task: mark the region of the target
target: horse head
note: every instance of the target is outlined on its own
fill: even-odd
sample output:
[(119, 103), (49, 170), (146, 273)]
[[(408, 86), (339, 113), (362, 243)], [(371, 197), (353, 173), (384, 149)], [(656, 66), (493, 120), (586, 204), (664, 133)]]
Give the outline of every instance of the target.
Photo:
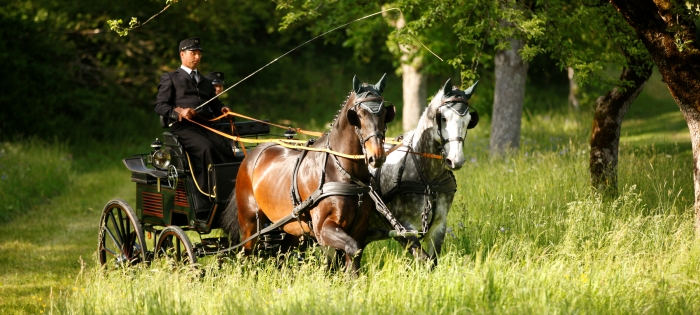
[(377, 84), (373, 85), (362, 83), (355, 76), (353, 79), (353, 90), (351, 94), (343, 108), (346, 118), (347, 123), (354, 128), (365, 157), (366, 163), (374, 168), (378, 168), (382, 166), (386, 158), (386, 153), (383, 146), (385, 138), (386, 124), (392, 121), (395, 117), (395, 107), (392, 105), (386, 107), (382, 94), (386, 84), (386, 74), (384, 74)]
[(478, 114), (475, 110), (471, 111), (468, 103), (477, 85), (478, 81), (464, 91), (452, 86), (451, 79), (448, 79), (441, 90), (434, 96), (428, 109), (428, 117), (433, 120), (433, 124), (432, 137), (442, 148), (445, 167), (451, 170), (457, 170), (461, 168), (465, 161), (463, 150), (463, 143), (468, 129), (474, 128), (478, 123), (479, 118)]

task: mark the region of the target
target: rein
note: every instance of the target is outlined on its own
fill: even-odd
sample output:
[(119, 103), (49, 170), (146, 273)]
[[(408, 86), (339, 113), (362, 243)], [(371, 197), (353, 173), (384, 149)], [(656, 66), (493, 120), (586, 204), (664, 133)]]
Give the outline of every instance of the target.
[[(284, 146), (288, 148), (294, 148), (312, 151), (317, 151), (317, 149), (309, 148), (304, 146), (308, 141), (283, 139), (254, 139), (228, 135), (208, 126), (196, 122), (188, 119), (186, 120), (191, 121), (208, 130), (216, 133), (232, 140), (244, 143), (260, 143), (273, 142)], [(318, 137), (323, 136), (323, 133), (319, 132), (305, 130), (301, 128), (294, 128), (268, 122), (230, 111), (228, 113), (215, 118), (208, 120), (213, 122), (229, 116), (235, 116), (266, 124), (283, 129), (292, 130), (298, 133)], [(436, 159), (443, 159), (442, 155), (411, 151), (410, 154), (419, 155), (427, 158)], [(396, 145), (392, 150), (396, 150), (400, 148), (403, 142), (392, 140), (385, 140), (385, 143)], [(336, 154), (333, 152), (327, 152), (330, 153), (352, 159), (363, 159), (357, 155), (353, 157), (344, 156), (343, 154)], [(277, 141), (290, 144), (297, 144), (293, 146), (281, 144)], [(398, 150), (402, 152), (407, 152), (402, 150)], [(370, 139), (368, 137), (365, 142)]]
[(190, 119), (185, 119), (210, 131), (232, 140), (241, 142), (256, 143), (267, 143), (271, 142), (277, 144), (286, 148), (328, 153), (334, 155), (341, 156), (345, 158), (358, 160), (366, 157), (363, 155), (350, 155), (322, 148), (313, 148), (304, 146), (307, 141), (297, 140), (275, 139), (258, 139), (244, 138), (237, 136), (233, 136), (220, 131)]
[[(257, 237), (278, 228), (294, 219), (301, 223), (300, 217), (301, 213), (312, 208), (326, 197), (342, 195), (349, 196), (358, 195), (358, 208), (361, 208), (363, 194), (368, 192), (382, 214), (384, 214), (398, 232), (398, 236), (409, 235), (405, 229), (391, 213), (379, 196), (372, 188), (370, 184), (365, 183), (351, 174), (343, 168), (337, 156), (350, 157), (358, 155), (349, 155), (333, 151), (330, 146), (330, 132), (329, 132), (325, 149), (309, 150), (314, 148), (291, 146), (292, 148), (308, 150), (300, 154), (293, 169), (292, 182), (290, 194), (294, 206), (290, 214), (262, 230), (258, 228), (258, 232), (252, 235), (238, 244), (218, 251), (218, 253), (225, 253), (237, 249)], [(307, 151), (325, 152), (321, 169), (319, 187), (306, 199), (302, 201), (298, 190), (297, 175), (303, 159), (307, 155)], [(334, 159), (334, 165), (339, 172), (353, 183), (333, 182), (326, 182), (326, 167), (329, 155)], [(363, 137), (359, 131), (359, 127), (355, 127), (355, 132), (362, 144), (363, 154), (365, 150), (364, 143), (373, 136), (384, 138), (384, 133), (376, 131), (368, 137)], [(363, 106), (374, 114), (381, 110), (383, 102), (375, 109), (365, 105), (361, 101), (352, 106)], [(195, 122), (205, 128), (228, 137), (226, 134)], [(272, 141), (287, 148), (283, 140)], [(311, 228), (311, 222), (306, 223)], [(367, 158), (364, 153), (361, 157)]]

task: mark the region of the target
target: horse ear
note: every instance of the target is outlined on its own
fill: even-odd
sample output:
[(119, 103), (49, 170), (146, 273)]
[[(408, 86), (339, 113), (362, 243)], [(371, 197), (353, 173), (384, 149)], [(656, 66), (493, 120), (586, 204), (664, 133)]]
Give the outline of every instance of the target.
[(361, 93), (360, 92), (361, 82), (357, 79), (356, 74), (353, 78), (353, 91), (357, 94)]
[(384, 87), (385, 89), (386, 81), (386, 72), (377, 83), (375, 86), (375, 90), (376, 89), (381, 93), (383, 93)]
[(471, 118), (468, 124), (467, 129), (471, 129), (477, 126), (479, 120), (479, 116), (478, 112), (474, 111), (473, 111), (469, 113)]
[(443, 95), (447, 95), (452, 89), (451, 78), (448, 78), (446, 82), (443, 87)]
[(396, 110), (394, 105), (393, 105), (385, 107), (386, 111), (384, 122), (387, 123), (388, 123), (394, 120), (395, 119), (396, 111)]
[(476, 81), (473, 85), (463, 92), (466, 94), (467, 98), (468, 99), (469, 99), (475, 90), (476, 87), (478, 83), (478, 81)]
[(358, 127), (360, 126), (360, 123), (359, 118), (357, 114), (354, 110), (349, 109), (346, 113), (347, 121), (348, 119), (349, 124), (353, 126)]

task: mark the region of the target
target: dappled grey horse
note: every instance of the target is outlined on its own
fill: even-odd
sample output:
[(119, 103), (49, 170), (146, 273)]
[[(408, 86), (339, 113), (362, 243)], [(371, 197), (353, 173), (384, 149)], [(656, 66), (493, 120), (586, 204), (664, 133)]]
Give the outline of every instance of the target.
[[(437, 264), (436, 256), (440, 254), (446, 232), (447, 218), (457, 187), (452, 171), (461, 169), (465, 161), (463, 150), (464, 139), (468, 129), (474, 128), (478, 122), (478, 112), (469, 110), (468, 101), (476, 88), (476, 83), (464, 91), (452, 86), (449, 78), (443, 87), (438, 91), (422, 115), (416, 128), (402, 136), (402, 144), (391, 148), (383, 167), (377, 170), (371, 169), (373, 176), (373, 186), (396, 219), (408, 231), (418, 231), (417, 235), (395, 238), (417, 258), (428, 259)], [(373, 215), (367, 242), (389, 238), (395, 236), (386, 228), (396, 226), (380, 215)]]

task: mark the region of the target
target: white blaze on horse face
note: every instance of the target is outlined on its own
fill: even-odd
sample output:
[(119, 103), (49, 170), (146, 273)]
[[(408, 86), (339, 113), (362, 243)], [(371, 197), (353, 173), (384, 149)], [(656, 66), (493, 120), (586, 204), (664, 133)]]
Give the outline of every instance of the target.
[(447, 108), (442, 108), (442, 136), (444, 139), (445, 161), (447, 169), (457, 170), (460, 169), (465, 162), (464, 152), (463, 151), (464, 141), (456, 141), (458, 140), (449, 141), (449, 139), (466, 138), (466, 132), (469, 121), (471, 118), (470, 114), (468, 113), (463, 116), (458, 115), (455, 111)]

